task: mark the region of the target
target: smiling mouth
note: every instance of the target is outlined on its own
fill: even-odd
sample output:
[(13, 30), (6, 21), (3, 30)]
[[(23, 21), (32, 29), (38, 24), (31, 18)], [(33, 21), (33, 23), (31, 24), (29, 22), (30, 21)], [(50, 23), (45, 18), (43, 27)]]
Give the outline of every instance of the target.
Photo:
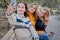
[(18, 10), (21, 12), (22, 12), (22, 10)]

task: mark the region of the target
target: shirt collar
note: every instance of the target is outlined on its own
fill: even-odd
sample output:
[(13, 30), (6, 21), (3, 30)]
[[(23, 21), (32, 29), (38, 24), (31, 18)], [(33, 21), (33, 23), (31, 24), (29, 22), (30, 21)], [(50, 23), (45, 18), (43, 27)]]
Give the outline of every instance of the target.
[(24, 14), (16, 14), (20, 17), (23, 18), (24, 16)]

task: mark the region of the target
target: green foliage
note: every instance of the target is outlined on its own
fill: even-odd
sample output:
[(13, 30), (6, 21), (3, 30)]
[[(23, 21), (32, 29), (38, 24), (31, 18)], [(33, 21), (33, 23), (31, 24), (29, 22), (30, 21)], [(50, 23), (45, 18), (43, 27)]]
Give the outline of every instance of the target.
[[(50, 8), (56, 8), (58, 6), (56, 6), (59, 2), (60, 4), (60, 0), (15, 0), (18, 2), (19, 1), (23, 1), (27, 3), (30, 2), (36, 2), (41, 5), (44, 6), (46, 6)], [(7, 7), (7, 4), (10, 4), (11, 0), (5, 0), (7, 2), (3, 2), (4, 0), (0, 0), (0, 7), (4, 8), (3, 7), (3, 6), (6, 7)]]
[(42, 6), (46, 6), (50, 8), (56, 8), (56, 6), (58, 3), (58, 1), (56, 0), (40, 0), (43, 1), (42, 4)]

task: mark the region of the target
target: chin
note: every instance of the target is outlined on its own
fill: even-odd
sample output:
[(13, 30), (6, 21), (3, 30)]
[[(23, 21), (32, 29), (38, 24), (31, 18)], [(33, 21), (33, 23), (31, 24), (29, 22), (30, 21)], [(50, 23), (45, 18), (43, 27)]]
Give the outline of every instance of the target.
[(22, 14), (23, 14), (23, 12), (19, 12)]
[(32, 10), (31, 13), (34, 13)]

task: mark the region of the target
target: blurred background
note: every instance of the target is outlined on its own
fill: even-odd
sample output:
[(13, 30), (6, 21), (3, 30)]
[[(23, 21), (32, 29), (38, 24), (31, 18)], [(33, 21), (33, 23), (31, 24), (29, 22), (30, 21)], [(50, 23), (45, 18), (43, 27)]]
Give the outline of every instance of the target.
[[(55, 35), (53, 39), (56, 40), (60, 40), (60, 0), (15, 0), (18, 2), (19, 1), (23, 1), (27, 3), (27, 4), (31, 2), (35, 2), (39, 5), (44, 7), (48, 7), (50, 11), (49, 22), (49, 23), (46, 30), (48, 33), (51, 31), (55, 33)], [(13, 0), (0, 0), (0, 39), (10, 30), (11, 26), (8, 22), (8, 20), (5, 15), (5, 10), (6, 12), (7, 7), (11, 2)]]

